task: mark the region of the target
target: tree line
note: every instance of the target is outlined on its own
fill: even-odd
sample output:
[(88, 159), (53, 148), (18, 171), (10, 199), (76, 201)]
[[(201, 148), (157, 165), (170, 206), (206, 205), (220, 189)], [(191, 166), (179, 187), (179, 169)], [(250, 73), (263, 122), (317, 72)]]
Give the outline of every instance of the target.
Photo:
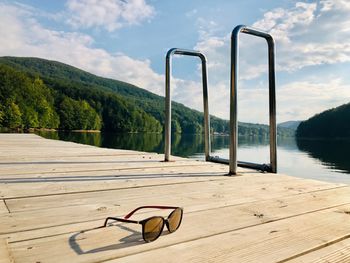
[(299, 138), (350, 138), (350, 103), (334, 108), (330, 109), (316, 115), (307, 120), (300, 123), (296, 132), (296, 136)]
[[(118, 132), (162, 132), (164, 121), (164, 98), (148, 91), (121, 81), (100, 77), (71, 66), (58, 62), (38, 58), (0, 57), (1, 72), (0, 77), (0, 126), (11, 128), (49, 128), (67, 130), (100, 130)], [(193, 134), (203, 133), (203, 113), (189, 108), (180, 103), (172, 102), (172, 132)], [(238, 131), (240, 136), (256, 137), (260, 136), (267, 137), (269, 133), (268, 125), (239, 123)], [(229, 134), (229, 121), (218, 118), (210, 115), (211, 132)], [(293, 132), (287, 129), (279, 129), (277, 133), (281, 136), (292, 136)]]
[[(103, 129), (111, 131), (124, 132), (137, 132), (142, 131), (157, 132), (161, 132), (162, 128), (161, 124), (156, 119), (137, 107), (133, 106), (114, 95), (96, 91), (86, 91), (81, 94), (81, 90), (76, 90), (68, 83), (56, 82), (56, 89), (48, 87), (40, 77), (32, 77), (25, 73), (16, 70), (5, 65), (0, 65), (0, 127), (15, 129), (44, 128), (50, 129), (73, 130), (98, 130)], [(61, 88), (65, 87), (65, 92), (60, 92), (59, 86)]]

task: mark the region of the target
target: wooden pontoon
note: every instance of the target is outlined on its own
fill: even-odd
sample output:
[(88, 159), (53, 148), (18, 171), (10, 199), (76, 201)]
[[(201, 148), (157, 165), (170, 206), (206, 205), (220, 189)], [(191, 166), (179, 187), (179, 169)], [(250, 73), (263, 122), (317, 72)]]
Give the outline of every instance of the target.
[[(319, 262), (350, 262), (350, 187), (346, 185), (296, 178), (285, 175), (262, 173), (250, 170), (239, 169), (239, 176), (226, 176), (228, 169), (226, 165), (175, 157), (175, 162), (163, 162), (164, 156), (160, 154), (100, 148), (68, 142), (45, 139), (31, 134), (0, 134), (0, 257), (0, 262), (31, 262), (35, 263), (58, 262), (228, 262)], [(184, 208), (184, 217), (181, 227), (175, 233), (169, 234), (165, 231), (161, 237), (154, 242), (146, 243), (142, 240), (140, 225), (117, 223), (112, 226), (97, 229), (107, 216), (123, 216), (135, 208), (143, 205), (163, 205), (180, 206)], [(166, 215), (167, 211), (145, 210), (134, 215), (136, 220), (145, 218), (151, 215)]]

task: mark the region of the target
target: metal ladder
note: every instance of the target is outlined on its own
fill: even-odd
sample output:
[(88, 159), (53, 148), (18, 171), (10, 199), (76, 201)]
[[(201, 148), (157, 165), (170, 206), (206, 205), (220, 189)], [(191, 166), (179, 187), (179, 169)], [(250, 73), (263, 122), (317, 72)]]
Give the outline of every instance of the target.
[(210, 120), (209, 116), (208, 95), (208, 88), (207, 65), (206, 66), (207, 60), (204, 54), (200, 52), (196, 51), (176, 48), (172, 48), (167, 52), (166, 59), (166, 66), (165, 95), (165, 105), (166, 109), (165, 114), (165, 161), (170, 161), (171, 149), (171, 89), (170, 85), (171, 81), (171, 74), (172, 58), (174, 55), (178, 55), (198, 57), (201, 59), (202, 67), (202, 77), (203, 93), (204, 115), (204, 125), (205, 147), (205, 160), (208, 161), (210, 160), (211, 145), (210, 138)]
[[(229, 174), (233, 175), (237, 174), (237, 166), (275, 173), (277, 172), (277, 139), (276, 116), (275, 76), (275, 44), (272, 36), (266, 32), (243, 25), (239, 25), (234, 28), (231, 35), (231, 56), (230, 101), (230, 149), (229, 160), (216, 157), (210, 155), (211, 150), (210, 133), (210, 126), (208, 102), (208, 86), (207, 73), (206, 58), (204, 54), (197, 51), (174, 48), (168, 51), (166, 57), (166, 75), (165, 88), (166, 92), (165, 103), (166, 108), (165, 129), (165, 161), (170, 161), (171, 147), (171, 100), (170, 91), (171, 69), (171, 60), (173, 55), (195, 56), (200, 58), (202, 63), (202, 76), (203, 92), (204, 114), (205, 148), (205, 160), (208, 161), (229, 164)], [(238, 161), (237, 158), (238, 134), (237, 103), (238, 76), (239, 62), (239, 36), (240, 32), (266, 39), (268, 46), (269, 82), (269, 107), (270, 147), (270, 164), (261, 164)]]

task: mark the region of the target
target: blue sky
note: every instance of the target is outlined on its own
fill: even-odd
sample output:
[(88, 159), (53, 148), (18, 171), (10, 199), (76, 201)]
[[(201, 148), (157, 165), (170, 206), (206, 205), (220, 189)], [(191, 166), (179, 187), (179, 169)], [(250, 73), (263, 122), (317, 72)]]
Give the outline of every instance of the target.
[[(96, 74), (129, 82), (160, 95), (164, 95), (164, 56), (168, 49), (175, 47), (200, 50), (208, 56), (209, 76), (210, 113), (228, 120), (229, 104), (229, 81), (230, 33), (237, 24), (244, 24), (265, 30), (275, 36), (277, 55), (277, 122), (306, 119), (321, 111), (350, 102), (350, 0), (288, 1), (247, 0), (243, 1), (212, 0), (84, 0), (54, 1), (32, 0), (12, 1), (0, 0), (0, 33), (2, 37), (0, 44), (0, 56), (32, 56), (55, 60), (70, 64)], [(242, 35), (240, 57), (240, 83), (238, 96), (239, 120), (249, 122), (268, 123), (267, 55), (265, 42), (259, 39)], [(202, 104), (199, 61), (195, 59), (183, 58), (175, 58), (174, 62), (173, 77), (173, 99), (198, 110), (202, 110)]]

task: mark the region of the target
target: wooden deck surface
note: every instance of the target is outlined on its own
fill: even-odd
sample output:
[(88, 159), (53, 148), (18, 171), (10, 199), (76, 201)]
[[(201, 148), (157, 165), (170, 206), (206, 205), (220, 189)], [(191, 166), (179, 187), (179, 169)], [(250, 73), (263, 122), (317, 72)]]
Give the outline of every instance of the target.
[[(174, 162), (162, 162), (164, 155), (124, 150), (105, 149), (68, 142), (49, 140), (30, 134), (0, 134), (0, 263), (17, 262), (45, 263), (50, 262), (250, 262), (289, 262), (293, 263), (350, 262), (350, 187), (346, 185), (307, 180), (278, 174), (267, 174), (241, 169), (239, 176), (227, 177), (228, 166), (224, 165), (179, 158)], [(184, 208), (184, 217), (180, 230), (171, 234), (165, 233), (153, 243), (143, 243), (140, 225), (118, 223), (105, 228), (93, 229), (103, 224), (106, 216), (122, 216), (141, 205), (163, 205), (180, 206)], [(134, 216), (137, 220), (153, 215), (167, 215), (164, 211), (144, 210)]]

